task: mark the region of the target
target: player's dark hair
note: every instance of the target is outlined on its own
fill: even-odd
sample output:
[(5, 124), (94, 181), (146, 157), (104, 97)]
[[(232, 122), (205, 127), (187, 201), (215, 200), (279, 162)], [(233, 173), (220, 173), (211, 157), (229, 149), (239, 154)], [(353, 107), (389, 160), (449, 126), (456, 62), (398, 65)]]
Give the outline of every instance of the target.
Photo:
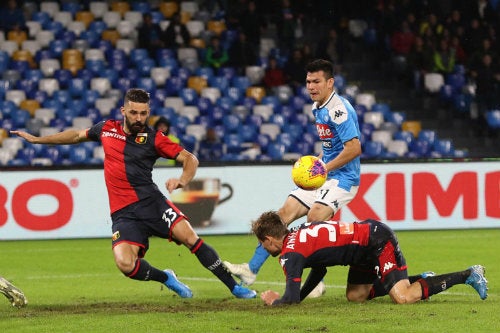
[(322, 59), (317, 59), (312, 61), (306, 65), (306, 72), (311, 73), (322, 71), (323, 71), (327, 80), (331, 78), (333, 78), (334, 72), (334, 67), (332, 62)]
[(260, 241), (264, 241), (266, 236), (271, 236), (276, 238), (280, 238), (285, 236), (289, 232), (285, 224), (281, 220), (277, 212), (275, 211), (269, 211), (261, 214), (261, 215), (257, 220), (252, 223), (252, 231)]
[(134, 88), (130, 88), (126, 93), (124, 99), (124, 104), (127, 104), (128, 102), (141, 103), (149, 103), (150, 101), (150, 94), (144, 90), (142, 89)]

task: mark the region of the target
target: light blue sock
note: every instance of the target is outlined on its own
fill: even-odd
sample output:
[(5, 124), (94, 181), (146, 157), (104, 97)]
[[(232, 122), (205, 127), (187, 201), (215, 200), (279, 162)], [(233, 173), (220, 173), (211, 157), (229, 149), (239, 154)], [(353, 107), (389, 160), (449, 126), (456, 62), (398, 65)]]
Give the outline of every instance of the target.
[(259, 243), (255, 250), (254, 254), (250, 261), (249, 262), (249, 267), (252, 272), (256, 274), (257, 274), (260, 269), (263, 265), (269, 256), (269, 253), (265, 250), (261, 244), (262, 243)]

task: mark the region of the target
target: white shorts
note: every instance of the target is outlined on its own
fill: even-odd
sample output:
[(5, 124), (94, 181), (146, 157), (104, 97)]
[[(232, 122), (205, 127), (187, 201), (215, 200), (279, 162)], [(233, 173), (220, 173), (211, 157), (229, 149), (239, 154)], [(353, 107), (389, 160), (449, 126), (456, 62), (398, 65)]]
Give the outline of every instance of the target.
[(322, 187), (316, 190), (311, 191), (298, 188), (291, 191), (289, 195), (294, 197), (309, 209), (316, 202), (321, 203), (332, 208), (334, 213), (334, 214), (341, 208), (351, 202), (357, 193), (360, 186), (352, 186), (350, 192), (338, 187), (338, 179), (328, 179)]

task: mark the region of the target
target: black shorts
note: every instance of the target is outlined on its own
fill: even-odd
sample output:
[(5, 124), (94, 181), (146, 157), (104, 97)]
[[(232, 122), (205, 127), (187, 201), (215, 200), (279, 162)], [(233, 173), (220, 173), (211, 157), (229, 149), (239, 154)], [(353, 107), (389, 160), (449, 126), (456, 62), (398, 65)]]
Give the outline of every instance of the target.
[(408, 278), (406, 261), (400, 249), (398, 241), (393, 231), (386, 224), (373, 220), (369, 220), (362, 223), (370, 223), (370, 239), (365, 258), (363, 260), (367, 264), (359, 265), (352, 265), (349, 270), (348, 277), (348, 283), (353, 284), (373, 284), (376, 279), (380, 279), (382, 284), (387, 292), (399, 281)]
[(143, 257), (148, 249), (149, 245), (149, 237), (155, 236), (173, 241), (172, 232), (173, 226), (181, 220), (186, 218), (173, 203), (164, 197), (151, 197), (130, 205), (112, 214), (112, 247), (124, 242), (136, 245), (140, 247), (139, 256)]

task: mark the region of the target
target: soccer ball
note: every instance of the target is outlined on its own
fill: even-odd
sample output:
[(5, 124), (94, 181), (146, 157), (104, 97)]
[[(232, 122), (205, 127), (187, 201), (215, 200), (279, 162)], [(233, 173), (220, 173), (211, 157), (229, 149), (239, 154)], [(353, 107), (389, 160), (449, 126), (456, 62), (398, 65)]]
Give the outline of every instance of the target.
[(299, 187), (305, 190), (314, 190), (320, 188), (325, 182), (327, 178), (327, 171), (325, 163), (322, 160), (315, 156), (309, 155), (300, 157), (293, 166), (292, 171), (292, 179), (295, 184)]

